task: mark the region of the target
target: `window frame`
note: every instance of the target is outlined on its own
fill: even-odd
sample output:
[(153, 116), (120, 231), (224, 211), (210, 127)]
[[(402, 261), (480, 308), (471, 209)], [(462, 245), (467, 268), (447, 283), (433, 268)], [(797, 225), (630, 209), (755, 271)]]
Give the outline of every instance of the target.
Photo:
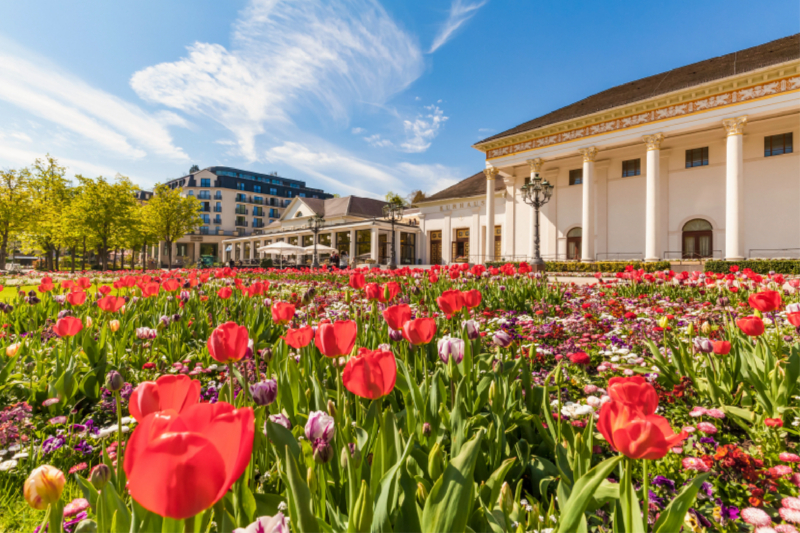
[[(709, 150), (708, 146), (692, 149), (687, 149), (685, 153), (685, 169), (701, 167), (709, 165)], [(699, 159), (697, 156), (697, 152), (699, 152)]]
[[(641, 175), (641, 158), (635, 158), (637, 159), (626, 160), (622, 161), (622, 173), (621, 177), (633, 177)], [(633, 163), (634, 169), (629, 168)]]
[[(772, 135), (764, 137), (764, 157), (771, 157), (793, 153), (793, 132), (787, 132), (785, 133)], [(774, 141), (779, 137), (782, 143), (779, 153), (778, 150), (774, 145)], [(787, 144), (787, 138), (788, 140), (788, 147)]]
[(578, 169), (573, 169), (569, 171), (569, 186), (578, 185), (583, 185), (583, 167)]

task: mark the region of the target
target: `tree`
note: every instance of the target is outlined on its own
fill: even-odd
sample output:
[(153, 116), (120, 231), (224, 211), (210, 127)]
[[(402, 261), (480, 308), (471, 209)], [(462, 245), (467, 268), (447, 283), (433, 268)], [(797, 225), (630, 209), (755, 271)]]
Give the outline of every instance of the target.
[(120, 243), (125, 233), (134, 222), (134, 210), (137, 205), (135, 194), (138, 189), (126, 176), (117, 175), (113, 183), (101, 176), (95, 179), (87, 178), (77, 175), (80, 186), (80, 192), (73, 201), (73, 205), (83, 227), (86, 235), (91, 235), (95, 240), (101, 259), (103, 271), (107, 269), (109, 247)]
[(30, 173), (28, 169), (0, 171), (0, 269), (5, 270), (9, 243), (13, 239), (26, 227), (28, 214), (30, 207), (30, 196), (28, 188)]
[(426, 193), (421, 190), (415, 190), (410, 193), (407, 197), (407, 202), (412, 205), (425, 200), (427, 197)]
[(386, 194), (385, 198), (388, 203), (395, 203), (399, 205), (405, 206), (407, 203), (403, 197), (396, 193), (390, 191)]
[(131, 271), (134, 267), (134, 256), (138, 251), (142, 251), (142, 270), (144, 271), (146, 267), (146, 259), (144, 250), (147, 246), (157, 242), (157, 236), (153, 234), (149, 224), (146, 222), (146, 210), (144, 204), (138, 204), (134, 209), (130, 224), (124, 233), (122, 240), (124, 244), (123, 247), (131, 250)]
[(156, 184), (153, 196), (144, 207), (144, 220), (149, 232), (167, 244), (168, 252), (169, 268), (172, 269), (172, 245), (175, 241), (198, 228), (202, 223), (199, 211), (201, 206), (199, 201), (193, 196), (182, 196), (180, 189), (173, 189), (162, 184)]
[(198, 165), (194, 164), (190, 167), (189, 174), (195, 173), (200, 171), (200, 169)]
[(65, 176), (66, 171), (65, 167), (59, 166), (57, 160), (48, 154), (44, 159), (37, 159), (30, 171), (30, 177), (28, 184), (31, 199), (30, 208), (27, 215), (28, 227), (23, 236), (23, 240), (27, 249), (41, 251), (45, 257), (45, 268), (52, 269), (57, 268), (58, 255), (60, 250), (58, 240), (61, 233), (61, 214), (69, 194), (68, 190), (70, 185)]

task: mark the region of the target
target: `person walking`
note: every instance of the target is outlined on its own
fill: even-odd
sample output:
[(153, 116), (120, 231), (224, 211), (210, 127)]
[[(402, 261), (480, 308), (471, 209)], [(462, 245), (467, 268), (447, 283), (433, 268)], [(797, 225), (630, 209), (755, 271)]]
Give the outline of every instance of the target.
[(347, 252), (342, 252), (340, 260), (340, 269), (344, 269), (348, 268), (349, 264), (349, 258)]

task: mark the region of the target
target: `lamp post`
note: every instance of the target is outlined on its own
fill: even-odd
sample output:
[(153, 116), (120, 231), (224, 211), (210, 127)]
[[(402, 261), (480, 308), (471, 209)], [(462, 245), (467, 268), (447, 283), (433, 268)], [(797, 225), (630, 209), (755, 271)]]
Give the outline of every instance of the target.
[(523, 200), (534, 208), (535, 212), (534, 253), (534, 257), (532, 262), (533, 272), (544, 271), (544, 262), (540, 255), (540, 231), (539, 214), (540, 208), (544, 205), (551, 199), (553, 191), (553, 185), (541, 178), (538, 172), (536, 172), (530, 182), (522, 187), (521, 191)]
[(324, 218), (321, 214), (316, 214), (309, 220), (308, 227), (313, 233), (314, 237), (314, 248), (313, 255), (312, 268), (319, 268), (317, 248), (318, 233), (324, 225)]
[(401, 221), (404, 211), (404, 207), (399, 201), (394, 200), (384, 205), (383, 210), (384, 218), (390, 221), (392, 234), (391, 247), (390, 261), (388, 268), (392, 270), (397, 268), (396, 259), (396, 240), (395, 223)]

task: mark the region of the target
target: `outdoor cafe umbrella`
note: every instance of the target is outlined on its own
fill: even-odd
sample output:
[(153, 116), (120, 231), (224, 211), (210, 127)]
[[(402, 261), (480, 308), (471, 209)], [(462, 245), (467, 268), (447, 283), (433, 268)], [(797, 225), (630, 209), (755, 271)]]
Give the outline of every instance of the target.
[(283, 241), (280, 241), (275, 243), (257, 248), (257, 252), (274, 253), (279, 254), (281, 259), (281, 268), (282, 266), (282, 257), (285, 255), (302, 255), (306, 253), (306, 250), (302, 247), (295, 245), (293, 245)]

